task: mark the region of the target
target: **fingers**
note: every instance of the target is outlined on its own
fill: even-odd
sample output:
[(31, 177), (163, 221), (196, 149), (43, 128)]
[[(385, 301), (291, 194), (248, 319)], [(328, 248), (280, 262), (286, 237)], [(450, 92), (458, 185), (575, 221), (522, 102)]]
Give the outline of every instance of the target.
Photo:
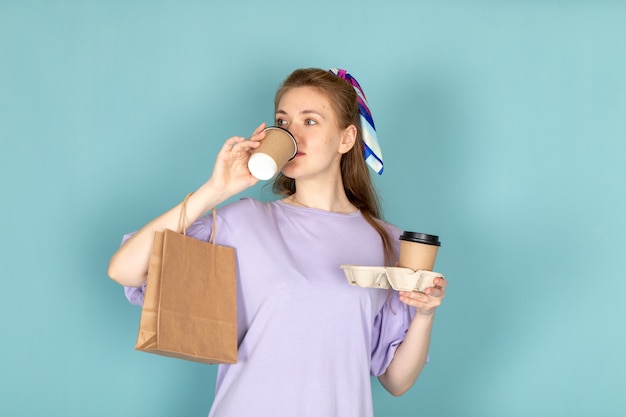
[(436, 308), (441, 305), (442, 301), (445, 296), (445, 289), (447, 285), (447, 281), (442, 277), (437, 277), (433, 282), (433, 287), (426, 288), (424, 292), (412, 291), (400, 291), (399, 296), (400, 301), (406, 304), (414, 307), (418, 310), (424, 313), (429, 314), (433, 313)]
[(255, 129), (250, 137), (250, 141), (258, 141), (262, 140), (265, 136), (265, 132), (266, 124), (267, 123), (263, 122)]
[(415, 291), (409, 292), (411, 291), (400, 291), (400, 300), (406, 304), (416, 307), (419, 305), (425, 305), (429, 303), (429, 296), (425, 293)]
[(418, 292), (405, 292), (401, 292), (399, 297), (400, 301), (407, 305), (415, 308), (417, 312), (423, 315), (432, 315), (441, 303), (442, 298), (430, 296), (424, 293)]
[(447, 281), (442, 277), (438, 277), (433, 280), (433, 286), (429, 288), (427, 288), (424, 292), (428, 295), (430, 295), (436, 297), (442, 297), (442, 299), (445, 295), (445, 290), (447, 285)]
[(262, 133), (257, 134), (257, 140), (247, 140), (243, 137), (232, 137), (227, 140), (224, 144), (220, 152), (226, 155), (229, 154), (237, 157), (247, 155), (251, 149), (257, 148), (260, 144), (260, 139), (264, 138), (264, 132), (260, 132)]
[(221, 150), (224, 151), (231, 151), (238, 143), (242, 143), (245, 139), (246, 138), (234, 136), (226, 140)]
[[(248, 150), (256, 147), (259, 145), (254, 143), (248, 144), (246, 138), (238, 136), (234, 136), (226, 140), (222, 148), (222, 151), (231, 151)], [(267, 123), (263, 122), (254, 130), (249, 139), (251, 141), (259, 141), (265, 137), (265, 132), (266, 124)]]
[(438, 277), (437, 277), (433, 280), (433, 284), (436, 288), (437, 287), (441, 288), (445, 290), (445, 288), (447, 285), (447, 280), (442, 276)]
[(264, 122), (262, 122), (253, 132), (251, 136), (257, 135), (258, 134), (263, 131), (266, 127), (266, 123)]

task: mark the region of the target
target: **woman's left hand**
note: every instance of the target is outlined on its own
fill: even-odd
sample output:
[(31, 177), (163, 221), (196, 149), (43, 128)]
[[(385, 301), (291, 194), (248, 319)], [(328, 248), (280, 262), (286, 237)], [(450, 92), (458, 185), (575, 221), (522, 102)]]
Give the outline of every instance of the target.
[(436, 277), (433, 282), (433, 287), (429, 287), (423, 292), (411, 291), (413, 292), (405, 291), (400, 291), (400, 301), (408, 305), (416, 308), (416, 314), (429, 315), (434, 314), (436, 308), (440, 305), (445, 295), (445, 291), (447, 284), (447, 282), (444, 277)]

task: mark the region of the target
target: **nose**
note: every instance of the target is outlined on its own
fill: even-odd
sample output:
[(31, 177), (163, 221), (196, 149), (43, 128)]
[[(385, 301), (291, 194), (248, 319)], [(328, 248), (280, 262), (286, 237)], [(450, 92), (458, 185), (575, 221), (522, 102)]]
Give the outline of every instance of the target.
[(296, 140), (296, 144), (299, 145), (300, 143), (298, 128), (297, 130), (294, 125), (290, 125), (286, 127), (286, 130), (288, 130)]

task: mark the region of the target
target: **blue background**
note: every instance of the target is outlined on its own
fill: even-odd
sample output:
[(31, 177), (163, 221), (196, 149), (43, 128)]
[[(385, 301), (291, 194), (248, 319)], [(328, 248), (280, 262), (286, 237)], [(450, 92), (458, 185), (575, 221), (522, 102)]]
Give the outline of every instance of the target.
[[(296, 67), (345, 67), (359, 79), (370, 101), (386, 161), (385, 174), (376, 180), (382, 195), (386, 218), (402, 228), (440, 234), (443, 244), (436, 268), (449, 278), (448, 296), (437, 314), (429, 364), (410, 393), (394, 399), (373, 381), (377, 416), (626, 416), (625, 255), (626, 95), (626, 3), (619, 1), (276, 1), (0, 1), (0, 113), (1, 271), (0, 416), (205, 416), (212, 402), (215, 368), (133, 351), (140, 311), (127, 303), (119, 286), (106, 277), (107, 262), (125, 234), (174, 205), (208, 178), (217, 149), (231, 135), (247, 136), (261, 121), (272, 121), (272, 95), (284, 77)], [(268, 187), (257, 186), (245, 194), (271, 199)]]

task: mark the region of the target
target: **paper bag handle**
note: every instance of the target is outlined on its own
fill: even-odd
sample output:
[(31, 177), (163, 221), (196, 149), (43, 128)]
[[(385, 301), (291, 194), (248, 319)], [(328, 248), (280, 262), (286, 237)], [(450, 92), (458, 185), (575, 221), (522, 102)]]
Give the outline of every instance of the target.
[(208, 242), (212, 244), (215, 244), (216, 234), (216, 209), (214, 208), (212, 209), (213, 221), (213, 225), (210, 236), (209, 237)]
[(178, 222), (177, 231), (178, 231), (184, 235), (186, 235), (186, 211), (187, 203), (193, 192), (188, 194), (187, 195), (183, 201), (182, 204)]
[[(186, 228), (187, 230), (186, 221), (186, 211), (187, 203), (193, 192), (192, 192), (187, 195), (183, 201), (179, 218), (178, 226), (177, 230), (180, 230), (182, 234), (186, 236)], [(208, 241), (210, 243), (215, 244), (216, 226), (216, 209), (214, 208), (212, 209), (213, 221), (213, 227), (210, 235)]]

